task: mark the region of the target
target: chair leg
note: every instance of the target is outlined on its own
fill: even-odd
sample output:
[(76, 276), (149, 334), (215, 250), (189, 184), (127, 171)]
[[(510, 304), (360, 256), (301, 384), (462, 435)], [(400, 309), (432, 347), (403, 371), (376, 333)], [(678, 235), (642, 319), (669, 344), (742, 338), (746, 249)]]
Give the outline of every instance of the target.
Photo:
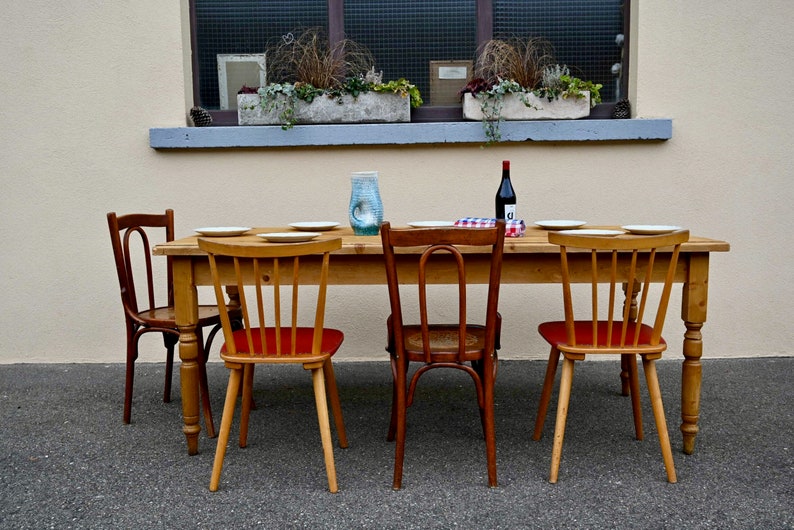
[(244, 448), (247, 446), (247, 438), (249, 427), (249, 421), (252, 402), (253, 378), (254, 380), (255, 365), (251, 364), (245, 364), (243, 370), (242, 392), (241, 401), (240, 431), (239, 436), (239, 447)]
[(163, 336), (166, 349), (166, 354), (165, 377), (163, 397), (163, 402), (170, 403), (171, 399), (173, 364), (175, 347), (178, 342), (178, 335), (176, 340), (172, 340), (173, 335), (167, 333), (163, 333)]
[(217, 491), (228, 441), (237, 400), (237, 395), (242, 375), (242, 367), (230, 369), (229, 379), (220, 429), (209, 487), (210, 491)]
[(328, 414), (328, 406), (326, 398), (325, 379), (323, 372), (322, 365), (317, 363), (304, 365), (304, 369), (311, 369), (319, 425), (328, 481), (330, 493), (337, 493), (338, 488), (334, 460), (332, 439), (330, 429), (330, 420)]
[(123, 417), (123, 423), (128, 425), (131, 421), (131, 410), (133, 393), (134, 379), (134, 364), (138, 356), (137, 349), (137, 343), (138, 339), (135, 327), (127, 323), (127, 343), (126, 362), (125, 387)]
[(326, 387), (334, 417), (339, 446), (346, 449), (348, 445), (340, 401), (333, 366), (330, 358), (323, 364), (323, 371), (326, 383)]
[(128, 425), (131, 421), (131, 412), (134, 378), (134, 364), (135, 360), (128, 355), (126, 366), (125, 383), (124, 410), (123, 411), (123, 423)]
[(210, 438), (214, 438), (217, 434), (214, 424), (209, 393), (207, 371), (206, 372), (207, 352), (203, 346), (201, 332), (197, 329), (197, 340), (199, 347), (198, 357), (197, 361), (199, 374), (199, 387), (201, 403), (207, 434)]
[(575, 361), (565, 357), (563, 363), (559, 395), (557, 415), (554, 436), (549, 483), (557, 483), (563, 442), (570, 398)]
[(644, 432), (642, 418), (641, 401), (639, 385), (637, 361), (636, 355), (621, 355), (626, 358), (626, 363), (628, 370), (629, 381), (635, 432), (636, 439), (642, 441), (644, 438)]
[(559, 351), (553, 346), (550, 353), (545, 376), (538, 407), (534, 431), (532, 438), (538, 442), (541, 438), (548, 407), (552, 392), (559, 359)]
[(393, 490), (399, 490), (401, 486), (403, 470), (404, 457), (405, 453), (407, 400), (406, 389), (406, 370), (399, 366), (400, 363), (396, 363), (394, 372), (395, 376), (394, 387), (394, 402), (392, 408), (392, 413), (394, 425), (395, 439), (395, 459), (393, 479)]
[(497, 474), (496, 453), (495, 430), (494, 405), (494, 372), (489, 370), (484, 370), (483, 376), (484, 408), (483, 421), (486, 446), (486, 450), (488, 477), (488, 483), (489, 487), (497, 487)]
[(629, 369), (628, 365), (629, 359), (630, 354), (621, 354), (621, 371), (620, 375), (621, 387), (621, 396), (630, 396), (630, 388)]
[(392, 401), (389, 427), (386, 439), (390, 442), (395, 440), (397, 420), (397, 408), (398, 380), (397, 371), (398, 367), (396, 361), (392, 356), (391, 361), (392, 377), (393, 375)]
[(676, 484), (677, 480), (666, 421), (658, 378), (655, 364), (655, 360), (643, 356), (643, 367), (647, 383), (656, 425), (664, 463), (667, 474), (668, 482)]
[[(478, 396), (478, 407), (483, 435), (487, 442), (487, 438), (488, 428), (486, 420), (486, 413), (485, 406), (487, 402), (484, 390), (485, 383), (484, 370), (484, 363), (481, 361), (472, 361), (471, 365), (476, 374), (479, 379), (474, 379), (475, 389), (480, 395), (480, 388), (482, 388), (483, 398), (481, 404)], [(493, 371), (491, 376), (493, 379)]]

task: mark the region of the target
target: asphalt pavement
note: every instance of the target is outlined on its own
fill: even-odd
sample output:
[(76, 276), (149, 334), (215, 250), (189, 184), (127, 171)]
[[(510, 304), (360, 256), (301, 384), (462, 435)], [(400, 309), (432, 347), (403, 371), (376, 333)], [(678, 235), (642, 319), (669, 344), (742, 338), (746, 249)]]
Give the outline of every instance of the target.
[[(123, 364), (0, 364), (0, 528), (330, 528), (338, 529), (557, 528), (765, 528), (794, 528), (794, 358), (704, 359), (700, 427), (694, 455), (683, 455), (680, 429), (680, 358), (660, 361), (659, 370), (678, 479), (676, 484), (667, 483), (652, 416), (643, 384), (645, 441), (634, 440), (630, 402), (619, 394), (618, 361), (587, 361), (577, 366), (558, 484), (548, 484), (554, 409), (553, 401), (543, 440), (534, 443), (530, 437), (545, 366), (541, 361), (501, 361), (495, 394), (499, 488), (487, 488), (485, 452), (473, 387), (467, 375), (457, 370), (433, 370), (423, 377), (409, 413), (403, 489), (391, 490), (394, 445), (385, 440), (391, 395), (390, 370), (387, 362), (336, 362), (336, 369), (350, 447), (334, 449), (340, 493), (328, 493), (309, 374), (298, 366), (262, 367), (257, 374), (248, 448), (236, 447), (234, 426), (218, 493), (207, 491), (216, 443), (201, 432), (198, 455), (187, 456), (177, 375), (172, 403), (162, 403), (163, 364), (140, 364), (136, 373), (132, 425), (122, 425)], [(221, 363), (210, 363), (209, 374), (216, 425), (220, 422), (227, 372)]]

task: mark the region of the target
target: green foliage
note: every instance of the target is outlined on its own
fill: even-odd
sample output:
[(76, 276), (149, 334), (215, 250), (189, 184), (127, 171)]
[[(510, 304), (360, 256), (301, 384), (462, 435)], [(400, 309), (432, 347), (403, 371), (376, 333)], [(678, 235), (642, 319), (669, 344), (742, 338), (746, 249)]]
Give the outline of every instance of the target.
[(519, 94), (522, 101), (526, 106), (531, 107), (531, 103), (521, 94), (525, 94), (529, 91), (523, 87), (517, 82), (513, 80), (508, 80), (498, 79), (497, 82), (485, 90), (474, 93), (475, 98), (479, 101), (483, 117), (483, 126), (487, 141), (485, 145), (490, 145), (501, 140), (500, 124), (504, 121), (501, 113), (503, 105), (504, 96), (508, 94)]
[(258, 94), (260, 97), (260, 105), (265, 111), (269, 112), (275, 110), (279, 110), (279, 117), (282, 122), (282, 129), (286, 130), (292, 128), (295, 123), (294, 113), (295, 107), (299, 98), (295, 85), (287, 83), (283, 84), (277, 83), (272, 83), (258, 89)]
[(404, 78), (400, 78), (400, 79), (373, 85), (371, 89), (375, 92), (390, 92), (399, 94), (403, 97), (410, 97), (410, 104), (412, 108), (417, 108), (423, 104), (423, 101), (419, 89)]
[(585, 97), (584, 92), (590, 92), (590, 105), (592, 107), (601, 102), (600, 89), (604, 86), (590, 81), (585, 81), (567, 74), (564, 74), (559, 77), (559, 83), (551, 87), (545, 86), (534, 91), (538, 97), (545, 98), (551, 101), (558, 98), (566, 99), (570, 97), (582, 98)]
[(343, 97), (349, 95), (355, 98), (366, 92), (393, 93), (410, 98), (411, 108), (418, 108), (423, 102), (419, 89), (408, 81), (403, 78), (385, 83), (374, 83), (369, 81), (363, 76), (357, 76), (346, 79), (340, 88), (320, 89), (309, 83), (272, 83), (260, 88), (257, 93), (260, 97), (260, 106), (267, 112), (278, 110), (283, 129), (288, 130), (296, 124), (295, 113), (295, 108), (299, 100), (311, 103), (316, 97), (328, 97), (336, 99), (339, 104), (343, 104)]
[(543, 86), (534, 89), (526, 87), (514, 80), (497, 78), (496, 83), (491, 83), (481, 78), (471, 80), (461, 92), (470, 93), (477, 99), (480, 104), (483, 117), (483, 126), (487, 141), (486, 146), (501, 141), (500, 125), (504, 121), (501, 114), (503, 106), (503, 97), (508, 94), (517, 94), (524, 105), (531, 108), (535, 108), (526, 96), (531, 93), (538, 97), (552, 101), (559, 98), (566, 99), (570, 97), (579, 98), (586, 97), (585, 91), (590, 93), (590, 104), (592, 108), (601, 101), (600, 90), (603, 85), (589, 81), (585, 81), (570, 75), (567, 66), (553, 65), (546, 67), (542, 76)]
[(418, 87), (403, 79), (382, 83), (382, 73), (376, 73), (372, 65), (375, 61), (368, 49), (347, 38), (330, 47), (328, 39), (321, 29), (311, 28), (295, 36), (291, 33), (284, 35), (277, 45), (268, 50), (268, 75), (281, 81), (259, 88), (260, 106), (268, 112), (278, 109), (283, 129), (287, 130), (295, 126), (295, 108), (299, 100), (309, 103), (321, 96), (333, 98), (342, 105), (344, 96), (349, 95), (355, 98), (368, 91), (396, 93), (409, 98), (412, 109), (418, 107), (423, 103)]
[(590, 105), (594, 106), (601, 101), (600, 90), (603, 85), (581, 80), (571, 75), (568, 66), (557, 64), (551, 44), (543, 38), (530, 37), (528, 38), (492, 39), (479, 48), (474, 67), (474, 77), (461, 92), (461, 96), (469, 92), (479, 101), (483, 116), (483, 123), (488, 145), (501, 140), (500, 126), (502, 119), (503, 98), (507, 94), (515, 93), (527, 107), (533, 107), (527, 94), (552, 101), (559, 98), (566, 99), (570, 97), (581, 98), (585, 97), (585, 92), (590, 92)]

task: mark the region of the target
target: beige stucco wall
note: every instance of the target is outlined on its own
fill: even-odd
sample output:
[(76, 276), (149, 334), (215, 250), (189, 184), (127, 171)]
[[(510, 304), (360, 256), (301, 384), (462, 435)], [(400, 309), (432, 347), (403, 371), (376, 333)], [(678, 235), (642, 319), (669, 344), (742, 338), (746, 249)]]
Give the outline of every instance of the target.
[[(767, 1), (750, 10), (742, 0), (648, 1), (635, 6), (633, 95), (638, 116), (673, 118), (673, 139), (660, 143), (532, 143), (481, 148), (477, 145), (359, 148), (269, 149), (158, 152), (148, 147), (148, 128), (185, 125), (189, 76), (183, 57), (186, 40), (182, 20), (186, 3), (139, 0), (135, 2), (87, 1), (59, 3), (34, 0), (8, 3), (0, 20), (0, 95), (1, 261), (0, 362), (121, 362), (124, 357), (123, 321), (105, 220), (106, 212), (176, 210), (177, 233), (187, 235), (193, 227), (218, 224), (275, 225), (303, 219), (346, 220), (350, 171), (378, 169), (387, 218), (395, 222), (490, 213), (502, 158), (511, 160), (520, 216), (529, 221), (544, 218), (584, 218), (592, 223), (619, 224), (639, 222), (683, 224), (698, 234), (730, 241), (732, 252), (712, 256), (709, 320), (703, 330), (706, 356), (793, 355), (794, 290), (788, 276), (793, 262), (791, 219), (793, 196), (791, 152), (792, 112), (788, 92), (794, 78), (790, 64), (794, 49), (787, 25), (794, 16), (794, 5), (788, 0)], [(340, 359), (382, 358), (386, 288), (334, 288), (329, 321), (348, 334)], [(536, 337), (536, 323), (559, 310), (558, 287), (512, 286), (503, 290), (503, 357), (543, 357), (547, 349)], [(674, 308), (667, 329), (673, 356), (680, 356), (681, 323)], [(144, 340), (143, 360), (162, 360), (158, 340)]]

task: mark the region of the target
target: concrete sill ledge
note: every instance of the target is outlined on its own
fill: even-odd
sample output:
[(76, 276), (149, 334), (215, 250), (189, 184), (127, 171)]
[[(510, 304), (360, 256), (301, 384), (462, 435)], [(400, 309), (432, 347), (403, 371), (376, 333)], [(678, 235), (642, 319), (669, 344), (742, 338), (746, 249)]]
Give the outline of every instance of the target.
[[(150, 129), (150, 147), (157, 149), (192, 149), (227, 148), (324, 146), (428, 144), (463, 143), (485, 144), (486, 140), (481, 122), (429, 122), (423, 123), (300, 125), (284, 132), (280, 126), (184, 127)], [(585, 119), (581, 120), (560, 120), (503, 122), (500, 127), (503, 142), (655, 141), (672, 139), (672, 119), (636, 119), (614, 120)]]

